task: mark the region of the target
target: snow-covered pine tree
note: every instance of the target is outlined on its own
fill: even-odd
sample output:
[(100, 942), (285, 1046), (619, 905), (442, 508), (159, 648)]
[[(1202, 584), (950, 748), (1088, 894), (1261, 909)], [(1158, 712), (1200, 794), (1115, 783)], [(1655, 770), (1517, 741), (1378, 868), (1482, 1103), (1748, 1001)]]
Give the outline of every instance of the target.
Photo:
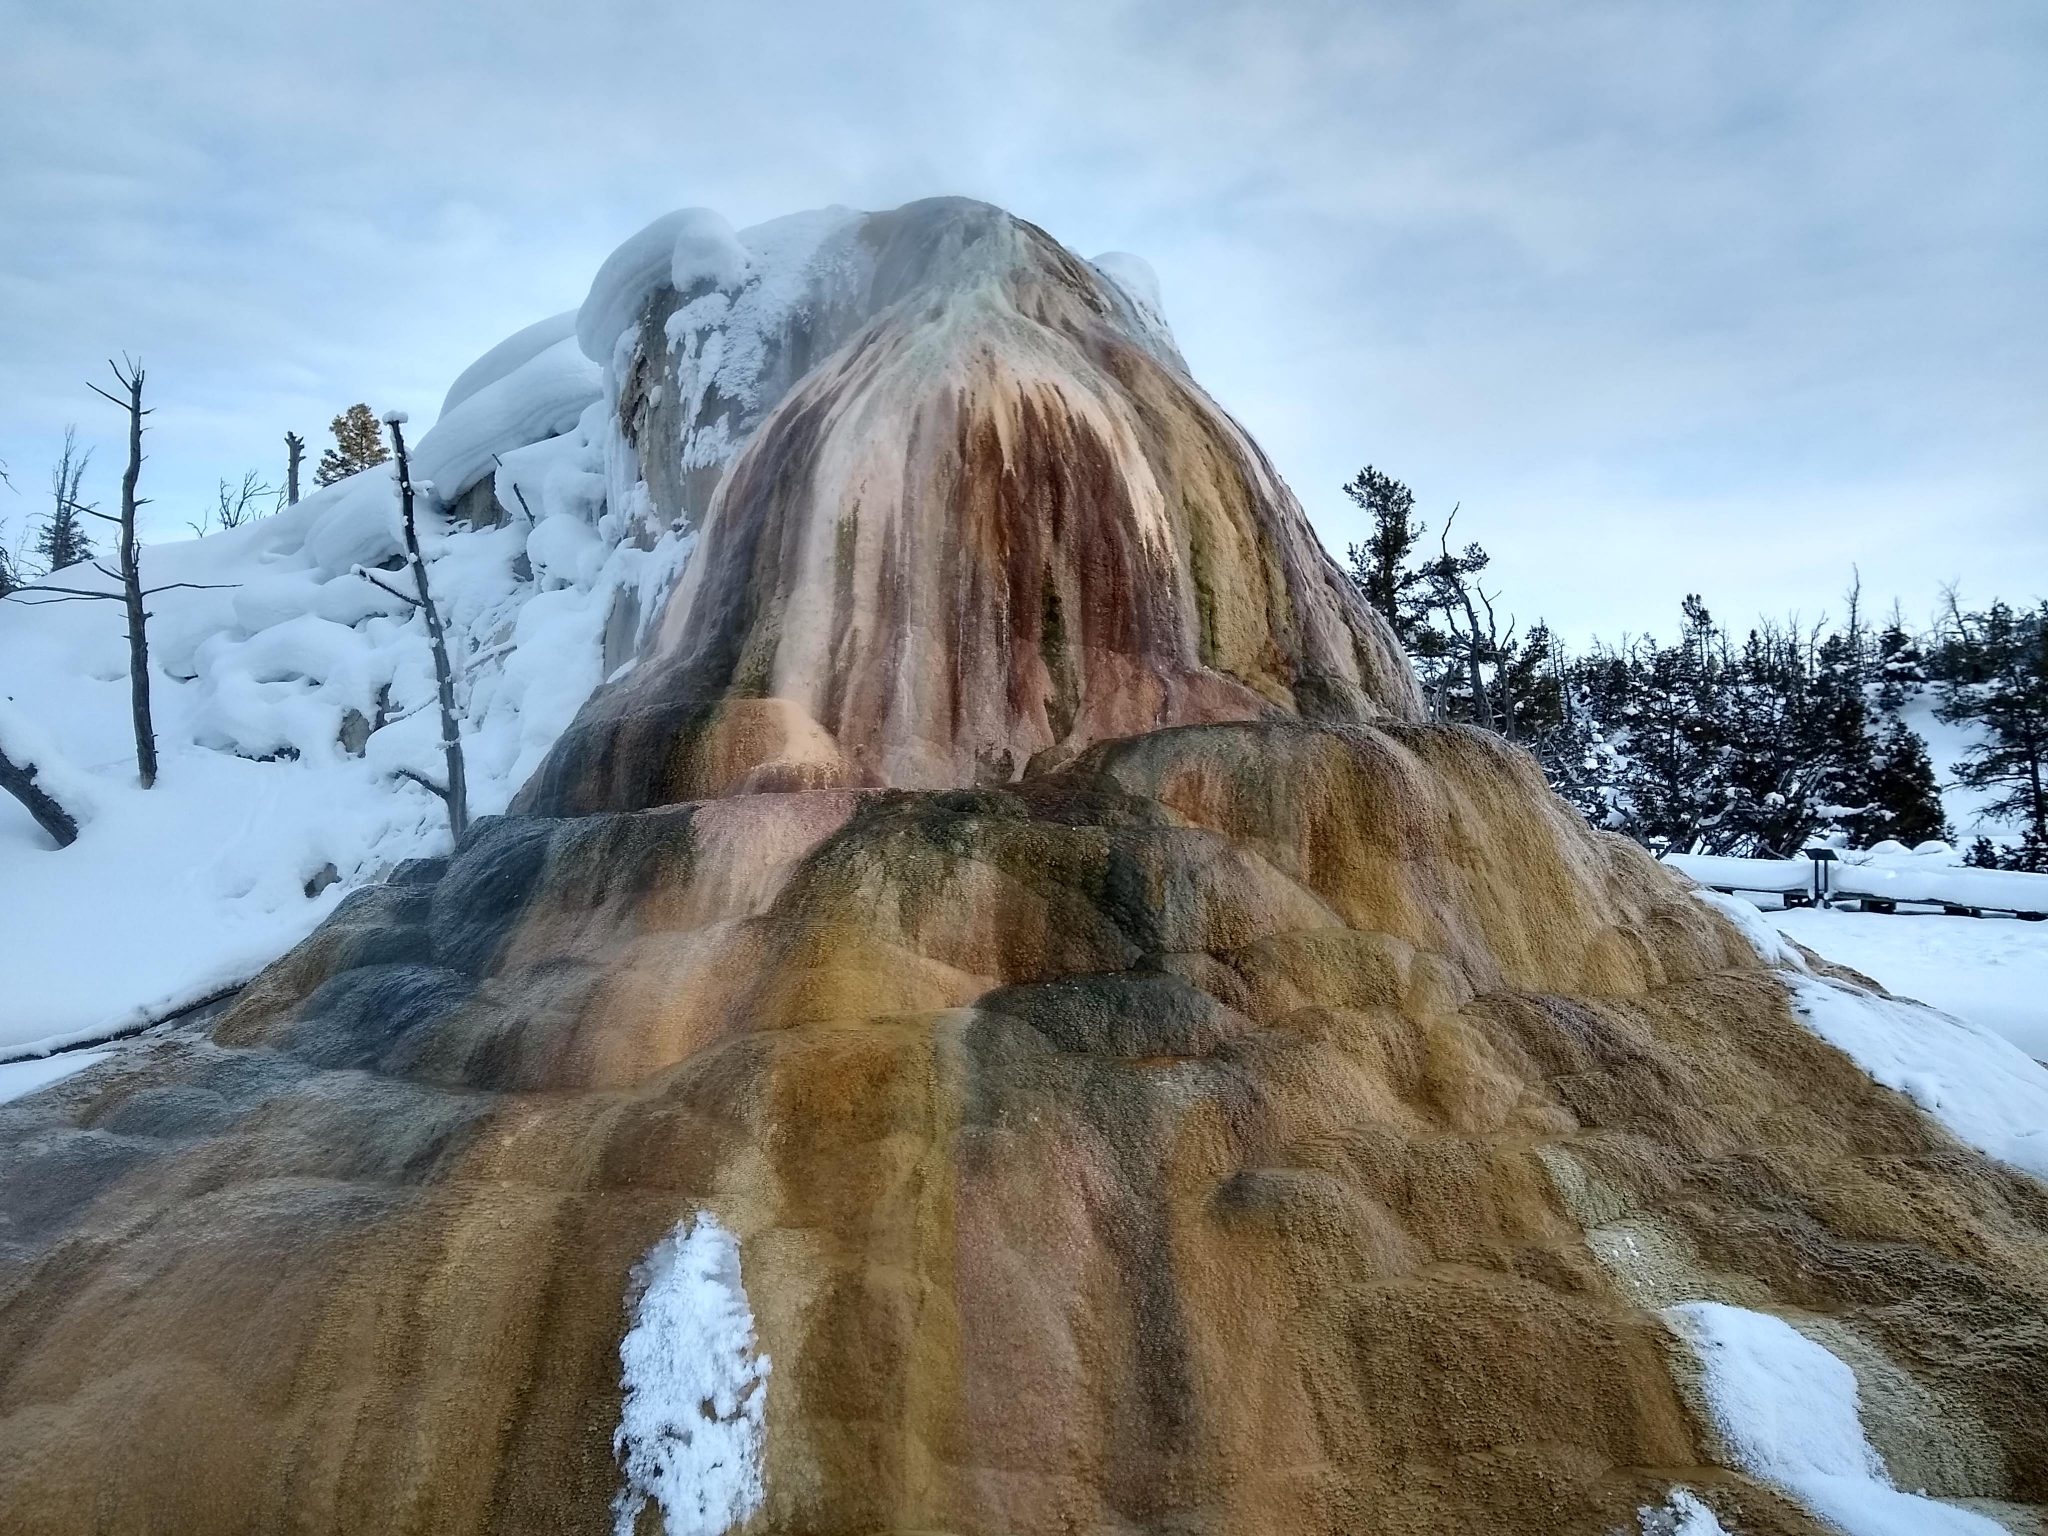
[(315, 477), (320, 486), (329, 486), (361, 470), (389, 461), (390, 451), (383, 439), (382, 426), (367, 404), (357, 402), (330, 423), (336, 446), (324, 450), (316, 468)]
[(1907, 630), (1897, 611), (1878, 636), (1876, 666), (1879, 705), (1885, 712), (1895, 712), (1911, 697), (1927, 684), (1926, 658), (1917, 637)]
[(2048, 600), (2022, 613), (1999, 601), (1960, 625), (1969, 656), (1951, 669), (1954, 676), (1979, 679), (1953, 682), (1938, 715), (1946, 722), (1971, 721), (1981, 727), (1985, 737), (1957, 766), (1957, 778), (1968, 787), (1997, 791), (1994, 799), (1984, 807), (1985, 814), (2017, 821), (2023, 832), (2014, 867), (2048, 870)]
[(1879, 730), (1866, 791), (1871, 810), (1862, 821), (1851, 826), (1852, 837), (1864, 847), (1890, 837), (1910, 847), (1932, 839), (1948, 840), (1949, 832), (1932, 762), (1924, 741), (1898, 718), (1892, 715)]

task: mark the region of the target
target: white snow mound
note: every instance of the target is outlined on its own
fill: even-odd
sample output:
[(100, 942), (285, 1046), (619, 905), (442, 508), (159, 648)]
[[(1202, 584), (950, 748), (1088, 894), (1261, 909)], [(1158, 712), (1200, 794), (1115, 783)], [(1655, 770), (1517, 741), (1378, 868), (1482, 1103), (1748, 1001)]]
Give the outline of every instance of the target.
[(746, 252), (730, 225), (712, 209), (686, 208), (661, 216), (621, 244), (602, 264), (576, 317), (576, 335), (583, 354), (593, 362), (608, 363), (621, 334), (638, 320), (649, 299), (664, 286), (673, 284), (680, 290), (706, 279), (715, 287), (737, 282), (746, 270)]
[(577, 311), (568, 310), (522, 328), (493, 347), (460, 373), (445, 395), (439, 413), (442, 418), (469, 397), (558, 343), (575, 338)]

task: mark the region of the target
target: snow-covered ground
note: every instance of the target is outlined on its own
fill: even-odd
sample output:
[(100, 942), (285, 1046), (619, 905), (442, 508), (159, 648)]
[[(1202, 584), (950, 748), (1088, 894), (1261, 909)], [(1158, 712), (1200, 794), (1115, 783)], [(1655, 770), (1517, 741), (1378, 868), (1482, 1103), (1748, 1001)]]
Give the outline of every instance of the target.
[(1898, 712), (1902, 721), (1926, 743), (1941, 794), (1942, 803), (1957, 847), (1966, 847), (1979, 835), (1989, 836), (1996, 842), (2004, 842), (2014, 834), (2010, 826), (1985, 814), (1985, 807), (1997, 796), (1994, 790), (1969, 788), (1957, 783), (1957, 765), (1985, 739), (1982, 727), (1974, 722), (1944, 723), (1937, 714), (1941, 691), (1927, 686), (1905, 700)]
[(1780, 931), (1826, 957), (1868, 975), (1896, 994), (1910, 997), (1997, 1032), (2036, 1059), (2048, 1062), (2048, 924), (1993, 918), (1976, 919), (1905, 910), (1889, 915), (1834, 909), (1790, 909), (1765, 914)]
[[(149, 598), (150, 673), (160, 776), (147, 791), (136, 780), (122, 605), (102, 600), (0, 602), (0, 742), (80, 819), (79, 840), (59, 850), (12, 797), (0, 794), (0, 1063), (131, 1029), (240, 983), (307, 934), (347, 893), (405, 858), (444, 851), (450, 842), (443, 804), (409, 775), (444, 778), (430, 650), (404, 567), (394, 466), (386, 463), (321, 490), (274, 516), (196, 540), (144, 547), (140, 563)], [(607, 625), (649, 622), (685, 561), (693, 536), (654, 519), (634, 454), (615, 429), (615, 393), (604, 367), (581, 352), (570, 314), (528, 328), (479, 359), (452, 388), (438, 423), (412, 443), (424, 557), (453, 658), (473, 815), (500, 812), (602, 677)], [(114, 591), (111, 577), (83, 564), (50, 579), (62, 587)], [(449, 509), (491, 505), (487, 481), (505, 518), (477, 526)]]
[[(2048, 876), (1967, 868), (1951, 845), (1932, 843), (1910, 852), (1893, 842), (1865, 851), (1841, 850), (1829, 878), (1835, 891), (1880, 893), (1898, 904), (1895, 913), (1864, 912), (1852, 906), (1780, 908), (1781, 893), (1804, 893), (1812, 887), (1810, 861), (1667, 856), (1666, 861), (1700, 883), (1739, 892), (1713, 903), (1739, 920), (1753, 908), (1774, 928), (1825, 957), (1865, 974), (1898, 995), (1913, 998), (2002, 1035), (2037, 1060), (2048, 1061), (2048, 922), (2020, 921), (2010, 915), (1952, 916), (1931, 903), (1937, 900), (1986, 909), (2048, 910)], [(1967, 812), (1951, 807), (1952, 820)]]
[[(244, 980), (310, 931), (347, 891), (404, 858), (446, 849), (443, 805), (400, 771), (443, 777), (430, 655), (418, 614), (357, 571), (395, 556), (399, 544), (392, 474), (370, 469), (270, 519), (201, 540), (144, 548), (142, 566), (148, 584), (195, 583), (150, 599), (152, 702), (161, 764), (154, 788), (138, 785), (129, 715), (128, 659), (119, 603), (0, 604), (0, 741), (29, 756), (82, 822), (77, 843), (58, 850), (11, 797), (0, 797), (0, 934), (6, 935), (5, 990), (0, 992), (0, 1057), (97, 1038), (195, 1002)], [(662, 589), (684, 550), (677, 535), (643, 550), (604, 523), (566, 475), (528, 489), (541, 519), (480, 528), (436, 517), (423, 532), (432, 588), (450, 632), (474, 813), (500, 811), (599, 679), (602, 629), (620, 588)], [(500, 475), (603, 462), (599, 421), (526, 447), (515, 428)], [(88, 568), (72, 568), (64, 585), (111, 587)]]

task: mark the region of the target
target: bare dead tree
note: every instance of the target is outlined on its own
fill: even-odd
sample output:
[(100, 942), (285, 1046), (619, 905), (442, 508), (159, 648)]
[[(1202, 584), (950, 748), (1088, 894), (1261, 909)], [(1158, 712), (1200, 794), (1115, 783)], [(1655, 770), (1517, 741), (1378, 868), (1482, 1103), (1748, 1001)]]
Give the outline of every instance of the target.
[[(389, 594), (415, 606), (423, 616), (434, 663), (446, 777), (445, 784), (437, 784), (423, 774), (401, 769), (399, 775), (421, 785), (445, 801), (453, 835), (459, 842), (468, 824), (466, 768), (455, 705), (454, 680), (443, 626), (432, 596), (417, 531), (415, 495), (402, 428), (407, 419), (404, 412), (390, 411), (381, 418), (390, 429), (397, 466), (406, 559), (414, 577), (415, 595), (407, 595), (379, 579), (374, 573), (358, 567), (358, 573)], [(421, 486), (420, 491), (431, 494), (431, 487)]]
[[(1454, 644), (1462, 649), (1477, 722), (1485, 729), (1494, 730), (1494, 713), (1481, 668), (1481, 625), (1469, 582), (1465, 578), (1482, 567), (1486, 559), (1474, 544), (1462, 555), (1453, 555), (1448, 548), (1448, 535), (1459, 509), (1455, 505), (1440, 532), (1440, 558), (1428, 566), (1434, 604), (1442, 611), (1452, 632)], [(1465, 627), (1461, 629), (1456, 615), (1461, 608), (1465, 616)]]
[(131, 706), (139, 778), (144, 788), (153, 787), (157, 774), (157, 755), (151, 711), (144, 597), (140, 576), (136, 517), (143, 502), (137, 495), (142, 460), (143, 417), (149, 413), (142, 404), (145, 375), (139, 361), (124, 358), (125, 369), (108, 364), (125, 395), (123, 400), (93, 385), (88, 386), (128, 414), (129, 453), (122, 480), (119, 545), (120, 572), (127, 623), (130, 658)]
[(31, 761), (17, 762), (0, 744), (0, 786), (20, 802), (43, 830), (62, 848), (74, 842), (79, 834), (77, 818), (37, 782), (38, 765)]
[(262, 502), (266, 497), (272, 500), (271, 512), (282, 504), (281, 493), (261, 481), (257, 472), (252, 470), (244, 473), (238, 485), (233, 486), (224, 478), (218, 480), (216, 504), (201, 515), (197, 521), (188, 521), (186, 526), (197, 536), (203, 536), (217, 524), (222, 530), (231, 530), (266, 514)]
[(1474, 586), (1485, 613), (1484, 647), (1492, 666), (1498, 702), (1501, 733), (1511, 741), (1517, 739), (1517, 733), (1512, 668), (1507, 664), (1515, 644), (1518, 624), (1514, 616), (1509, 616), (1506, 634), (1501, 633), (1494, 604), (1501, 592), (1489, 594)]
[(300, 471), (305, 449), (305, 440), (297, 434), (289, 431), (284, 435), (288, 458), (286, 486), (286, 505), (296, 505), (300, 499)]
[(149, 685), (145, 599), (165, 590), (224, 586), (228, 584), (177, 582), (147, 589), (142, 585), (136, 524), (137, 512), (148, 500), (137, 495), (142, 456), (143, 418), (152, 412), (141, 405), (145, 375), (139, 360), (124, 357), (122, 367), (108, 362), (122, 393), (118, 396), (90, 383), (86, 386), (128, 414), (129, 455), (122, 483), (121, 514), (116, 517), (73, 502), (75, 510), (119, 525), (119, 571), (111, 570), (95, 558), (89, 562), (94, 569), (120, 585), (115, 592), (50, 584), (47, 580), (21, 587), (7, 599), (37, 606), (52, 602), (87, 600), (119, 601), (124, 605), (130, 656), (131, 713), (139, 778), (144, 788), (152, 787), (158, 774)]

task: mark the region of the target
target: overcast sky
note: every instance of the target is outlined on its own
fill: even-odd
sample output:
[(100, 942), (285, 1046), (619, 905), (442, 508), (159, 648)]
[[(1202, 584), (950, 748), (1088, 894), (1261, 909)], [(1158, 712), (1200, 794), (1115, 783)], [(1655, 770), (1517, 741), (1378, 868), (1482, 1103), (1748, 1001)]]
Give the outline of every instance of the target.
[(1580, 635), (1669, 627), (1687, 589), (1730, 617), (1832, 607), (1857, 562), (1867, 588), (1923, 616), (1948, 578), (1971, 600), (2048, 593), (2048, 16), (2042, 0), (1762, 0), (1370, 4), (1360, 0), (708, 4), (623, 0), (304, 4), (297, 0), (0, 0), (0, 449), (19, 494), (0, 491), (0, 516), (36, 512), (65, 422), (100, 445), (86, 495), (115, 499), (119, 422), (84, 386), (122, 348), (143, 356), (156, 409), (144, 482), (162, 538), (175, 535), (223, 475), (280, 474), (285, 429), (324, 441), (329, 417), (358, 398), (430, 421), (453, 374), (512, 329), (578, 303), (604, 254), (651, 217), (680, 205), (714, 206), (738, 225), (825, 202), (874, 208), (946, 192), (998, 201), (1085, 253), (1127, 248), (1150, 259), (1194, 372), (1262, 440), (1333, 548), (1363, 535), (1338, 487), (1368, 460), (1408, 481), (1431, 520), (1462, 501), (1458, 530), (1489, 545), (1510, 607)]

